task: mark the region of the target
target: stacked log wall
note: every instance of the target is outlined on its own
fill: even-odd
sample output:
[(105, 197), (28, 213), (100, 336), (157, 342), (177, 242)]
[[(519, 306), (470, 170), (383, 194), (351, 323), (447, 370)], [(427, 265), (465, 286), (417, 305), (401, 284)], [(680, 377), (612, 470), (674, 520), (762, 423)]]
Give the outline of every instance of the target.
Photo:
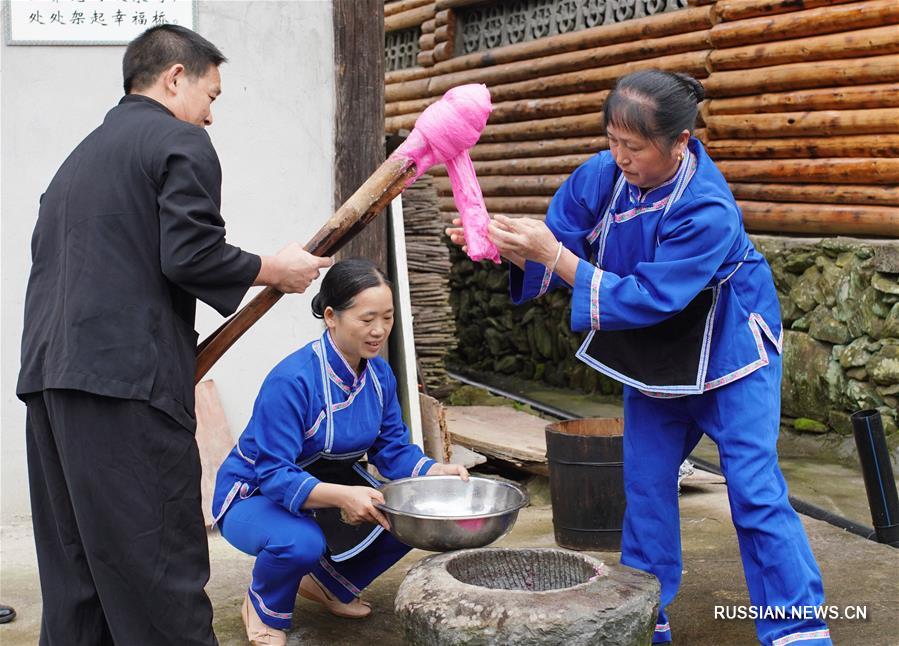
[[(756, 245), (772, 265), (785, 327), (783, 406), (786, 425), (804, 430), (850, 432), (847, 415), (860, 408), (879, 408), (895, 445), (899, 378), (899, 150), (899, 5), (893, 0), (718, 0), (674, 12), (463, 55), (385, 74), (385, 128), (392, 133), (412, 129), (417, 115), (451, 87), (468, 82), (483, 82), (490, 88), (495, 105), (482, 139), (471, 151), (488, 210), (515, 216), (542, 217), (554, 193), (573, 169), (607, 146), (601, 116), (602, 104), (617, 78), (631, 71), (653, 67), (691, 73), (707, 88), (696, 133), (729, 182)], [(621, 386), (587, 367), (572, 356), (584, 337), (570, 332), (570, 294), (560, 290), (518, 307), (509, 304), (506, 268), (488, 263), (473, 264), (454, 248), (450, 289), (460, 345), (454, 356), (459, 368), (512, 375), (593, 393), (617, 395)], [(444, 168), (432, 169), (442, 217), (451, 218), (456, 211)], [(435, 0), (433, 12), (452, 11), (473, 0)], [(791, 238), (792, 234), (824, 236), (823, 240)], [(887, 237), (878, 243), (850, 238)]]
[[(730, 183), (749, 231), (822, 235), (895, 236), (899, 228), (899, 4), (894, 0), (720, 0), (676, 11), (462, 55), (452, 55), (457, 11), (472, 0), (402, 0), (385, 5), (385, 29), (408, 25), (415, 16), (421, 18), (420, 67), (389, 72), (385, 76), (385, 128), (389, 134), (411, 129), (420, 112), (456, 84), (482, 82), (489, 87), (495, 106), (482, 137), (472, 154), (489, 210), (512, 215), (540, 216), (563, 178), (594, 153), (607, 147), (603, 134), (602, 105), (617, 78), (634, 70), (654, 68), (685, 72), (702, 81), (707, 93), (696, 132)], [(455, 212), (445, 168), (433, 169), (443, 215), (450, 218)]]

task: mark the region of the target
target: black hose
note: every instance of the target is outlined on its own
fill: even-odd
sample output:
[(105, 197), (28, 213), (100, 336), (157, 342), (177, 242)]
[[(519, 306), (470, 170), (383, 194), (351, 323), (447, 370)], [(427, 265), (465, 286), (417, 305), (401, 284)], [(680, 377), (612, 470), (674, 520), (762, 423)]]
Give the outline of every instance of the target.
[[(789, 502), (796, 512), (827, 523), (864, 538), (877, 542), (876, 534), (874, 529), (833, 513), (794, 496), (788, 496)], [(537, 410), (553, 417), (564, 420), (581, 419), (580, 415), (549, 405), (544, 404), (530, 398), (489, 385), (481, 383), (470, 378), (452, 371), (447, 371), (449, 376), (463, 383), (481, 388), (493, 394), (500, 396), (528, 405)], [(703, 459), (690, 455), (689, 460), (702, 470), (719, 475), (723, 475), (718, 466)]]
[(878, 542), (899, 548), (899, 498), (887, 447), (880, 414), (877, 410), (861, 410), (851, 416), (854, 436), (862, 468), (865, 486), (875, 531)]

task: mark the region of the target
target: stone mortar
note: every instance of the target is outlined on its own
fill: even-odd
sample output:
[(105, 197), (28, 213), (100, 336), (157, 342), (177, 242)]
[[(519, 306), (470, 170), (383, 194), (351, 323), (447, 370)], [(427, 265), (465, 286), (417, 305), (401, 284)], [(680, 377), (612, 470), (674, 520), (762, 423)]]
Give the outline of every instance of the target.
[(486, 548), (445, 553), (424, 559), (410, 571), (402, 583), (396, 596), (395, 609), (403, 627), (406, 642), (414, 646), (461, 646), (513, 644), (520, 646), (551, 645), (581, 646), (592, 644), (611, 646), (629, 646), (651, 643), (659, 602), (659, 583), (651, 575), (620, 565), (609, 566), (587, 555), (560, 549), (516, 549)]

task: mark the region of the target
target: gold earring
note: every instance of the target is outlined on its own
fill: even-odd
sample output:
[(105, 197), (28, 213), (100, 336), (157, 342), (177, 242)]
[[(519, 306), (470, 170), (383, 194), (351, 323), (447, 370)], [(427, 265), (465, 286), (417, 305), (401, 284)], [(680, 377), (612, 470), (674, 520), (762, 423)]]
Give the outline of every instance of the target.
[(678, 161), (683, 161), (684, 157), (684, 155), (682, 151), (678, 156)]

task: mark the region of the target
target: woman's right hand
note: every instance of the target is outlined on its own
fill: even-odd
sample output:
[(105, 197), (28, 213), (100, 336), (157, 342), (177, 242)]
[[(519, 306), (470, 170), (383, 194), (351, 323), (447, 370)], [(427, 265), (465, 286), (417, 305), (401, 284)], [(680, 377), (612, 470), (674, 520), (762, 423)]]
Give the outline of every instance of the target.
[[(464, 234), (460, 217), (452, 220), (453, 227), (447, 227), (446, 233), (454, 244), (461, 246), (463, 252), (467, 253), (467, 246), (465, 242)], [(523, 257), (513, 253), (507, 253), (502, 256), (523, 270), (525, 261)]]
[(354, 525), (366, 522), (377, 523), (389, 531), (389, 523), (384, 515), (375, 507), (375, 503), (384, 504), (384, 497), (377, 489), (361, 486), (345, 486), (342, 494), (339, 506), (342, 516), (347, 523)]

